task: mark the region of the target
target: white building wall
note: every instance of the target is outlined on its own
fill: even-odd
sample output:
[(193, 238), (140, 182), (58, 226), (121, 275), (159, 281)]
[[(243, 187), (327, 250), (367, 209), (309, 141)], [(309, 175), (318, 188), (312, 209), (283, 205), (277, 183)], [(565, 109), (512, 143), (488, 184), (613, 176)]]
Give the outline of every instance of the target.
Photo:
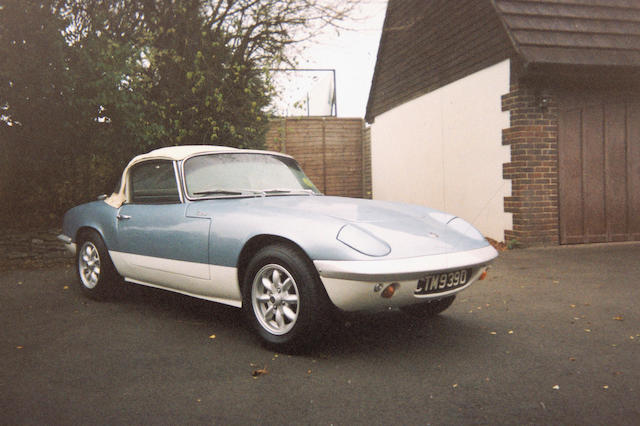
[(425, 205), (460, 216), (474, 225), (486, 236), (502, 242), (505, 229), (512, 229), (512, 214), (504, 212), (503, 197), (511, 194), (510, 181), (502, 179), (502, 164), (510, 161), (510, 147), (502, 145), (502, 129), (509, 126), (509, 112), (501, 112), (501, 96), (509, 92), (509, 59), (402, 105), (376, 117), (371, 129), (372, 179), (373, 198)]

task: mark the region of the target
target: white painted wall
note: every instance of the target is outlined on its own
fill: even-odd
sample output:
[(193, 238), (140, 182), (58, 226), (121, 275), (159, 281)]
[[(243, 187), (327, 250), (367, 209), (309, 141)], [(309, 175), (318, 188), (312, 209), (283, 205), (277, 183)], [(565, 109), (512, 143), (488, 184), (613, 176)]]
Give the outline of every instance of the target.
[(510, 147), (502, 145), (502, 129), (509, 126), (509, 112), (501, 112), (501, 96), (509, 92), (509, 59), (402, 105), (376, 117), (371, 129), (372, 171), (373, 199), (399, 201), (425, 205), (457, 215), (472, 223), (486, 236), (500, 241), (504, 240), (504, 230), (512, 228), (512, 214), (504, 212), (503, 197), (511, 194), (510, 180), (502, 179), (502, 164), (510, 161)]

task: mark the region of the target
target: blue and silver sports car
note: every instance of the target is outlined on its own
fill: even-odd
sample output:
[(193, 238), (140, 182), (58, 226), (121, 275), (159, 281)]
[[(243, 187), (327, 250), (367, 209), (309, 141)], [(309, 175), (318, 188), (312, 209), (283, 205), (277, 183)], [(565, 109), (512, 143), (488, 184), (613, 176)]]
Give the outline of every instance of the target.
[(336, 309), (351, 311), (401, 308), (426, 316), (438, 314), (450, 306), (458, 292), (486, 275), (487, 266), (498, 254), (475, 228), (460, 218), (424, 207), (397, 203), (323, 196), (291, 157), (280, 153), (201, 145), (162, 148), (134, 158), (124, 170), (119, 187), (111, 196), (72, 208), (65, 214), (61, 238), (75, 254), (80, 288), (90, 297), (101, 297), (113, 290), (113, 282), (120, 280), (165, 289), (242, 308), (249, 322), (265, 343), (280, 351), (303, 345), (319, 335)]

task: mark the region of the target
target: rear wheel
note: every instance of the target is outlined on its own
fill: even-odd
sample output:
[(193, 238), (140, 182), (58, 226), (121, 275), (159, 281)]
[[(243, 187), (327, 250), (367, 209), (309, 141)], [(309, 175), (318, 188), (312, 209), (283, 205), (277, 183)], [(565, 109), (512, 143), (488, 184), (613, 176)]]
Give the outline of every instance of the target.
[(457, 296), (453, 295), (444, 298), (407, 306), (402, 308), (403, 311), (412, 316), (418, 317), (422, 317), (426, 318), (433, 317), (443, 312), (451, 306)]
[(76, 270), (80, 289), (86, 295), (95, 299), (99, 299), (107, 296), (114, 283), (118, 279), (118, 275), (109, 256), (108, 251), (102, 239), (98, 233), (92, 230), (83, 232), (78, 239), (76, 257)]
[(265, 344), (278, 351), (294, 351), (303, 349), (324, 330), (327, 319), (326, 315), (329, 302), (315, 269), (310, 261), (300, 251), (285, 245), (279, 244), (261, 248), (249, 263), (244, 279), (243, 294), (243, 310), (247, 320)]

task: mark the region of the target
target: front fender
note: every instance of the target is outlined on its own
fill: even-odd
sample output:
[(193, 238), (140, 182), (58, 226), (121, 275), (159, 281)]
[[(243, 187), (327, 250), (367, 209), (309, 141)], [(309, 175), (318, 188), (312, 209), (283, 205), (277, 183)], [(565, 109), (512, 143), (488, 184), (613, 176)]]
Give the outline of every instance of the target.
[(324, 218), (320, 221), (316, 218), (306, 218), (262, 210), (255, 211), (248, 210), (236, 210), (227, 212), (219, 211), (212, 215), (210, 242), (210, 263), (215, 265), (236, 267), (242, 250), (251, 239), (258, 236), (271, 235), (291, 241), (302, 249), (311, 260), (319, 259), (340, 260), (356, 260), (369, 258), (345, 245), (337, 240), (338, 231), (345, 225), (341, 220), (330, 218)]

